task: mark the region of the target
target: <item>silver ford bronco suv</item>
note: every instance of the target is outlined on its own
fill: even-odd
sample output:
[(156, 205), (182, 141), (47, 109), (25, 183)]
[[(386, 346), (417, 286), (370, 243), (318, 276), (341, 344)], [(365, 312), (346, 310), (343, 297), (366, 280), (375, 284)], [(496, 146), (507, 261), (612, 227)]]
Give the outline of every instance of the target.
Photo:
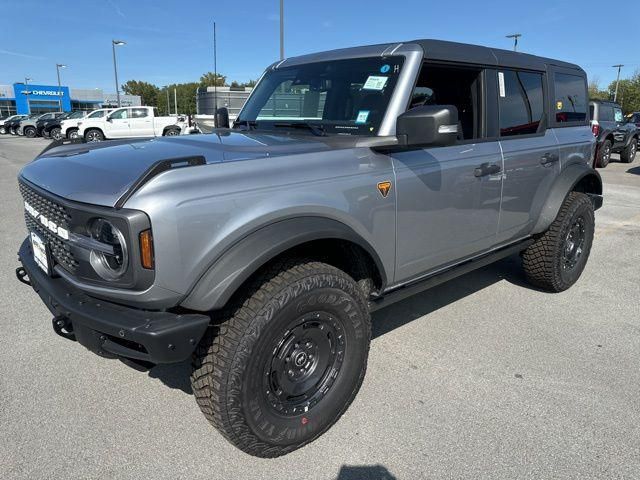
[(56, 142), (20, 171), (18, 182), (24, 201), (28, 234), (19, 251), (18, 279), (34, 288), (52, 314), (54, 331), (101, 355), (145, 367), (191, 359), (193, 393), (205, 417), (233, 444), (252, 455), (270, 457), (286, 454), (314, 440), (339, 419), (355, 397), (364, 378), (371, 335), (370, 312), (504, 257), (521, 253), (524, 274), (535, 287), (555, 293), (573, 286), (585, 267), (594, 236), (594, 211), (602, 205), (602, 181), (592, 166), (595, 143), (589, 124), (586, 74), (577, 65), (514, 52), (434, 40), (419, 40), (336, 50), (286, 59), (267, 68), (232, 127), (223, 108), (216, 114), (221, 127), (211, 134), (148, 139), (127, 139), (96, 144)]

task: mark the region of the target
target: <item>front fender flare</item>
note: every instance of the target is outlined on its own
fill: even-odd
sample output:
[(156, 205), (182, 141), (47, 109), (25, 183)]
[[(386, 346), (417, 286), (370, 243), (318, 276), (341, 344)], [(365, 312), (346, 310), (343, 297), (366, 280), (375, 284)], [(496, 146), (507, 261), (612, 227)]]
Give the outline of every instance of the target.
[(337, 239), (350, 241), (360, 246), (372, 256), (384, 285), (387, 280), (383, 264), (373, 247), (350, 227), (338, 221), (323, 217), (308, 216), (282, 220), (268, 225), (248, 235), (236, 243), (218, 258), (205, 272), (181, 303), (183, 307), (199, 311), (208, 311), (222, 308), (241, 285), (261, 267), (278, 255), (294, 247), (310, 241), (324, 239)]
[(533, 229), (532, 234), (544, 233), (555, 219), (566, 196), (584, 179), (588, 180), (586, 186), (585, 193), (598, 196), (602, 195), (602, 182), (600, 174), (588, 165), (580, 163), (570, 165), (563, 170), (555, 181), (552, 186), (536, 223)]

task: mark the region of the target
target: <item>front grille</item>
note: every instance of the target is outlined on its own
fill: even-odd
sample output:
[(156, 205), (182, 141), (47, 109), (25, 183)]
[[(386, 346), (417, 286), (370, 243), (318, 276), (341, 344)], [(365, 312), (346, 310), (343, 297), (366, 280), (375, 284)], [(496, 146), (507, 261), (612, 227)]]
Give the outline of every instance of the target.
[[(28, 229), (37, 233), (45, 240), (49, 247), (53, 259), (64, 268), (71, 273), (75, 273), (79, 263), (74, 257), (68, 242), (54, 233), (43, 225), (25, 210), (25, 221)], [(65, 207), (41, 195), (20, 181), (19, 187), (24, 200), (36, 210), (58, 226), (63, 228), (70, 232), (70, 224), (72, 219)]]

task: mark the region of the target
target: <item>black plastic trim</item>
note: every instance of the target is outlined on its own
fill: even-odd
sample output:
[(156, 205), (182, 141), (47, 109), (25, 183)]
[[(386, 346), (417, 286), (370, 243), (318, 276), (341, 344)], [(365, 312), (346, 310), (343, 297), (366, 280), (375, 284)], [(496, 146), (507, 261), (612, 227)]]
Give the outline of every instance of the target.
[(103, 356), (130, 359), (157, 364), (179, 362), (189, 358), (210, 323), (210, 317), (206, 315), (173, 313), (164, 311), (145, 311), (93, 298), (76, 289), (63, 279), (50, 277), (40, 270), (33, 259), (29, 241), (25, 239), (18, 254), (19, 259), (34, 289), (54, 316), (54, 330), (65, 338), (74, 339), (93, 352)]
[(521, 251), (525, 249), (534, 242), (530, 238), (518, 242), (473, 258), (444, 270), (433, 274), (414, 282), (394, 288), (369, 302), (370, 311), (375, 311), (407, 298), (428, 289), (484, 266), (488, 265), (496, 261)]

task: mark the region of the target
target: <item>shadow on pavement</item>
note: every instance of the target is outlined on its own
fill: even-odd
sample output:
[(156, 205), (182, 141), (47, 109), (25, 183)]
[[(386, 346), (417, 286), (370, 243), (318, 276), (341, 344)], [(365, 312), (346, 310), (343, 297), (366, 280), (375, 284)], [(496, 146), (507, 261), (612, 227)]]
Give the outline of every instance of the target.
[(636, 174), (636, 175), (640, 175), (640, 166), (636, 166), (636, 167), (631, 168), (627, 170), (627, 173)]
[(375, 339), (425, 315), (431, 314), (435, 311), (502, 280), (505, 280), (517, 286), (536, 290), (536, 288), (527, 283), (523, 272), (519, 255), (513, 255), (495, 263), (471, 272), (430, 289), (373, 313), (372, 318), (372, 338)]
[[(486, 288), (499, 281), (505, 280), (515, 285), (531, 289), (530, 285), (526, 283), (519, 256), (514, 255), (467, 274), (375, 312), (372, 316), (372, 339), (378, 338), (412, 321), (436, 311), (467, 296)], [(159, 365), (148, 371), (149, 377), (157, 379), (172, 389), (178, 389), (190, 395), (192, 394), (189, 377), (191, 372), (190, 362), (186, 361), (181, 363), (168, 365)], [(364, 467), (347, 467), (351, 468), (366, 468)], [(357, 477), (343, 477), (347, 478), (359, 478)]]
[(190, 360), (179, 363), (166, 365), (159, 365), (154, 367), (148, 371), (148, 377), (159, 380), (172, 389), (178, 389), (189, 395), (193, 394), (190, 382), (191, 368)]
[(340, 470), (335, 480), (396, 480), (395, 476), (391, 474), (387, 468), (381, 465), (355, 466), (343, 465)]

